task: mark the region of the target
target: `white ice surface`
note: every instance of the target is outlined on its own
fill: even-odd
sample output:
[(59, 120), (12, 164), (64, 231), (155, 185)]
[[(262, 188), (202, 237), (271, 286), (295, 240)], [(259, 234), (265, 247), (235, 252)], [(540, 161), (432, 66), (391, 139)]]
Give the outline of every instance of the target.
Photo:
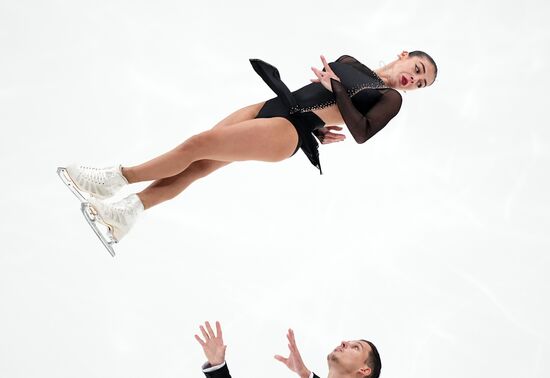
[[(550, 218), (550, 132), (548, 114), (550, 28), (546, 20), (550, 7), (545, 1), (269, 1), (36, 1), (0, 0), (0, 238), (0, 378), (79, 377), (199, 377), (204, 356), (193, 336), (202, 321), (219, 319), (224, 325), (228, 363), (235, 378), (294, 376), (271, 356), (286, 353), (285, 330), (294, 327), (305, 363), (323, 377), (327, 371), (325, 356), (341, 339), (368, 338), (377, 344), (383, 357), (383, 377), (435, 378), (492, 377), (548, 377), (550, 354)], [(210, 127), (235, 109), (272, 97), (272, 93), (251, 68), (247, 58), (261, 58), (277, 66), (291, 90), (307, 84), (322, 52), (330, 61), (347, 52), (375, 69), (404, 49), (431, 52), (441, 69), (436, 84), (427, 90), (405, 93), (401, 113), (379, 134), (362, 146), (349, 141), (321, 147), (324, 175), (320, 177), (301, 152), (281, 164), (248, 162), (231, 166), (196, 184), (175, 200), (148, 211), (117, 249), (117, 259), (111, 259), (82, 218), (76, 201), (56, 176), (55, 167), (74, 161), (98, 165), (139, 163), (171, 148), (188, 137)]]

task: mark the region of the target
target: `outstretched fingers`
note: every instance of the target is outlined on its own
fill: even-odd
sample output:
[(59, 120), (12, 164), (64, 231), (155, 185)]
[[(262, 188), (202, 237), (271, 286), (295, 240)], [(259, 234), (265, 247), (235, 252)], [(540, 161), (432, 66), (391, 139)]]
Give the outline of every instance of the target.
[(324, 55), (321, 55), (320, 57), (324, 67), (326, 71), (327, 72), (333, 73), (331, 72), (333, 72), (325, 58)]
[(210, 339), (210, 337), (203, 326), (201, 324), (200, 329), (202, 334), (205, 340), (205, 342), (208, 342)]
[(296, 347), (296, 343), (294, 333), (292, 329), (289, 329), (288, 332), (287, 337), (290, 343), (293, 347)]
[(313, 82), (319, 82), (328, 90), (332, 92), (332, 88), (331, 79), (338, 81), (340, 81), (336, 75), (331, 68), (323, 55), (321, 55), (321, 59), (324, 67), (324, 72), (314, 67), (311, 67), (312, 70), (317, 77), (317, 79), (309, 79)]
[(325, 126), (325, 127), (321, 129), (320, 133), (322, 136), (321, 143), (325, 144), (342, 141), (346, 138), (344, 134), (339, 133), (334, 131), (341, 131), (343, 128), (339, 126), (331, 125), (329, 126)]
[(201, 325), (200, 327), (199, 327), (204, 339), (204, 341), (197, 335), (195, 335), (195, 337), (198, 341), (203, 343), (207, 343), (211, 340), (218, 340), (223, 344), (222, 330), (219, 321), (216, 321), (215, 326), (216, 324), (216, 331), (215, 333), (211, 325), (207, 320), (205, 323), (205, 327)]
[(279, 355), (275, 355), (274, 358), (279, 361), (285, 364), (286, 366), (288, 363), (288, 358), (286, 358), (282, 356)]
[(345, 136), (341, 134), (331, 133), (332, 132), (327, 132), (324, 136), (323, 142), (325, 143), (329, 143), (343, 141), (345, 140)]
[[(311, 67), (311, 69), (317, 77), (316, 81), (317, 80), (318, 81), (322, 79), (324, 74), (323, 72), (315, 67)], [(316, 79), (312, 79), (312, 81), (314, 80)]]
[(219, 340), (223, 340), (222, 331), (221, 326), (219, 321), (216, 321), (216, 325), (217, 337), (221, 339)]
[(223, 343), (221, 331), (221, 326), (218, 321), (216, 324), (217, 336), (208, 320), (204, 324), (199, 327), (202, 334), (202, 338), (196, 334), (195, 339), (199, 342), (208, 361), (212, 366), (217, 365), (222, 363), (225, 359), (225, 355), (226, 347)]
[(208, 335), (212, 338), (216, 338), (216, 336), (209, 322), (207, 320), (205, 323), (208, 333)]
[(206, 341), (203, 341), (196, 333), (194, 336), (197, 341), (198, 341), (200, 345), (204, 347), (206, 345), (205, 342)]

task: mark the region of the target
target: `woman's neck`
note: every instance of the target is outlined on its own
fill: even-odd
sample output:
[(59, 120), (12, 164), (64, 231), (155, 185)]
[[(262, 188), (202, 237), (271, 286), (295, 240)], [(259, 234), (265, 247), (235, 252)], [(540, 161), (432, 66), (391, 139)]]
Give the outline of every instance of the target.
[(391, 63), (375, 70), (374, 71), (384, 82), (386, 86), (391, 87), (392, 87), (391, 76), (390, 74), (392, 67)]

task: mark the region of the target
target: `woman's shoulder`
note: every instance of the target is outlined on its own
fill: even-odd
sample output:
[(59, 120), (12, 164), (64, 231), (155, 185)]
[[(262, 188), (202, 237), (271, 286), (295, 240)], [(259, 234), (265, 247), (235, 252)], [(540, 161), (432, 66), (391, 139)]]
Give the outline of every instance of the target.
[(343, 63), (360, 63), (358, 60), (353, 57), (349, 55), (345, 54), (346, 55), (341, 55), (336, 61), (336, 62)]
[(366, 97), (373, 97), (379, 100), (383, 99), (388, 102), (390, 102), (401, 105), (402, 101), (402, 96), (400, 92), (393, 88), (387, 87), (382, 88), (370, 88), (359, 91), (356, 95), (358, 96), (363, 95)]
[(383, 89), (379, 89), (379, 90), (382, 94), (382, 98), (384, 99), (384, 103), (389, 107), (392, 108), (396, 115), (400, 109), (402, 105), (402, 100), (403, 102), (402, 96), (400, 92), (393, 88), (385, 88)]
[(394, 88), (386, 87), (378, 90), (381, 91), (384, 96), (388, 96), (388, 98), (390, 98), (399, 99), (400, 103), (402, 100), (402, 96), (400, 92)]
[(377, 76), (373, 70), (355, 58), (351, 56), (346, 54), (339, 57), (335, 62), (349, 65), (353, 67), (361, 72), (366, 73), (370, 76), (378, 77)]

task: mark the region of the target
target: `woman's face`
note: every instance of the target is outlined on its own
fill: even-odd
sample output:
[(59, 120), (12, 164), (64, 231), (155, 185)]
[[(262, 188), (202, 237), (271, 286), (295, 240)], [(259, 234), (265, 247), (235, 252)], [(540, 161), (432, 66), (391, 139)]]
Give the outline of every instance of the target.
[(435, 79), (435, 68), (426, 58), (414, 56), (409, 56), (408, 52), (403, 51), (393, 63), (390, 70), (389, 84), (393, 88), (403, 90), (410, 90), (427, 87), (433, 83)]

